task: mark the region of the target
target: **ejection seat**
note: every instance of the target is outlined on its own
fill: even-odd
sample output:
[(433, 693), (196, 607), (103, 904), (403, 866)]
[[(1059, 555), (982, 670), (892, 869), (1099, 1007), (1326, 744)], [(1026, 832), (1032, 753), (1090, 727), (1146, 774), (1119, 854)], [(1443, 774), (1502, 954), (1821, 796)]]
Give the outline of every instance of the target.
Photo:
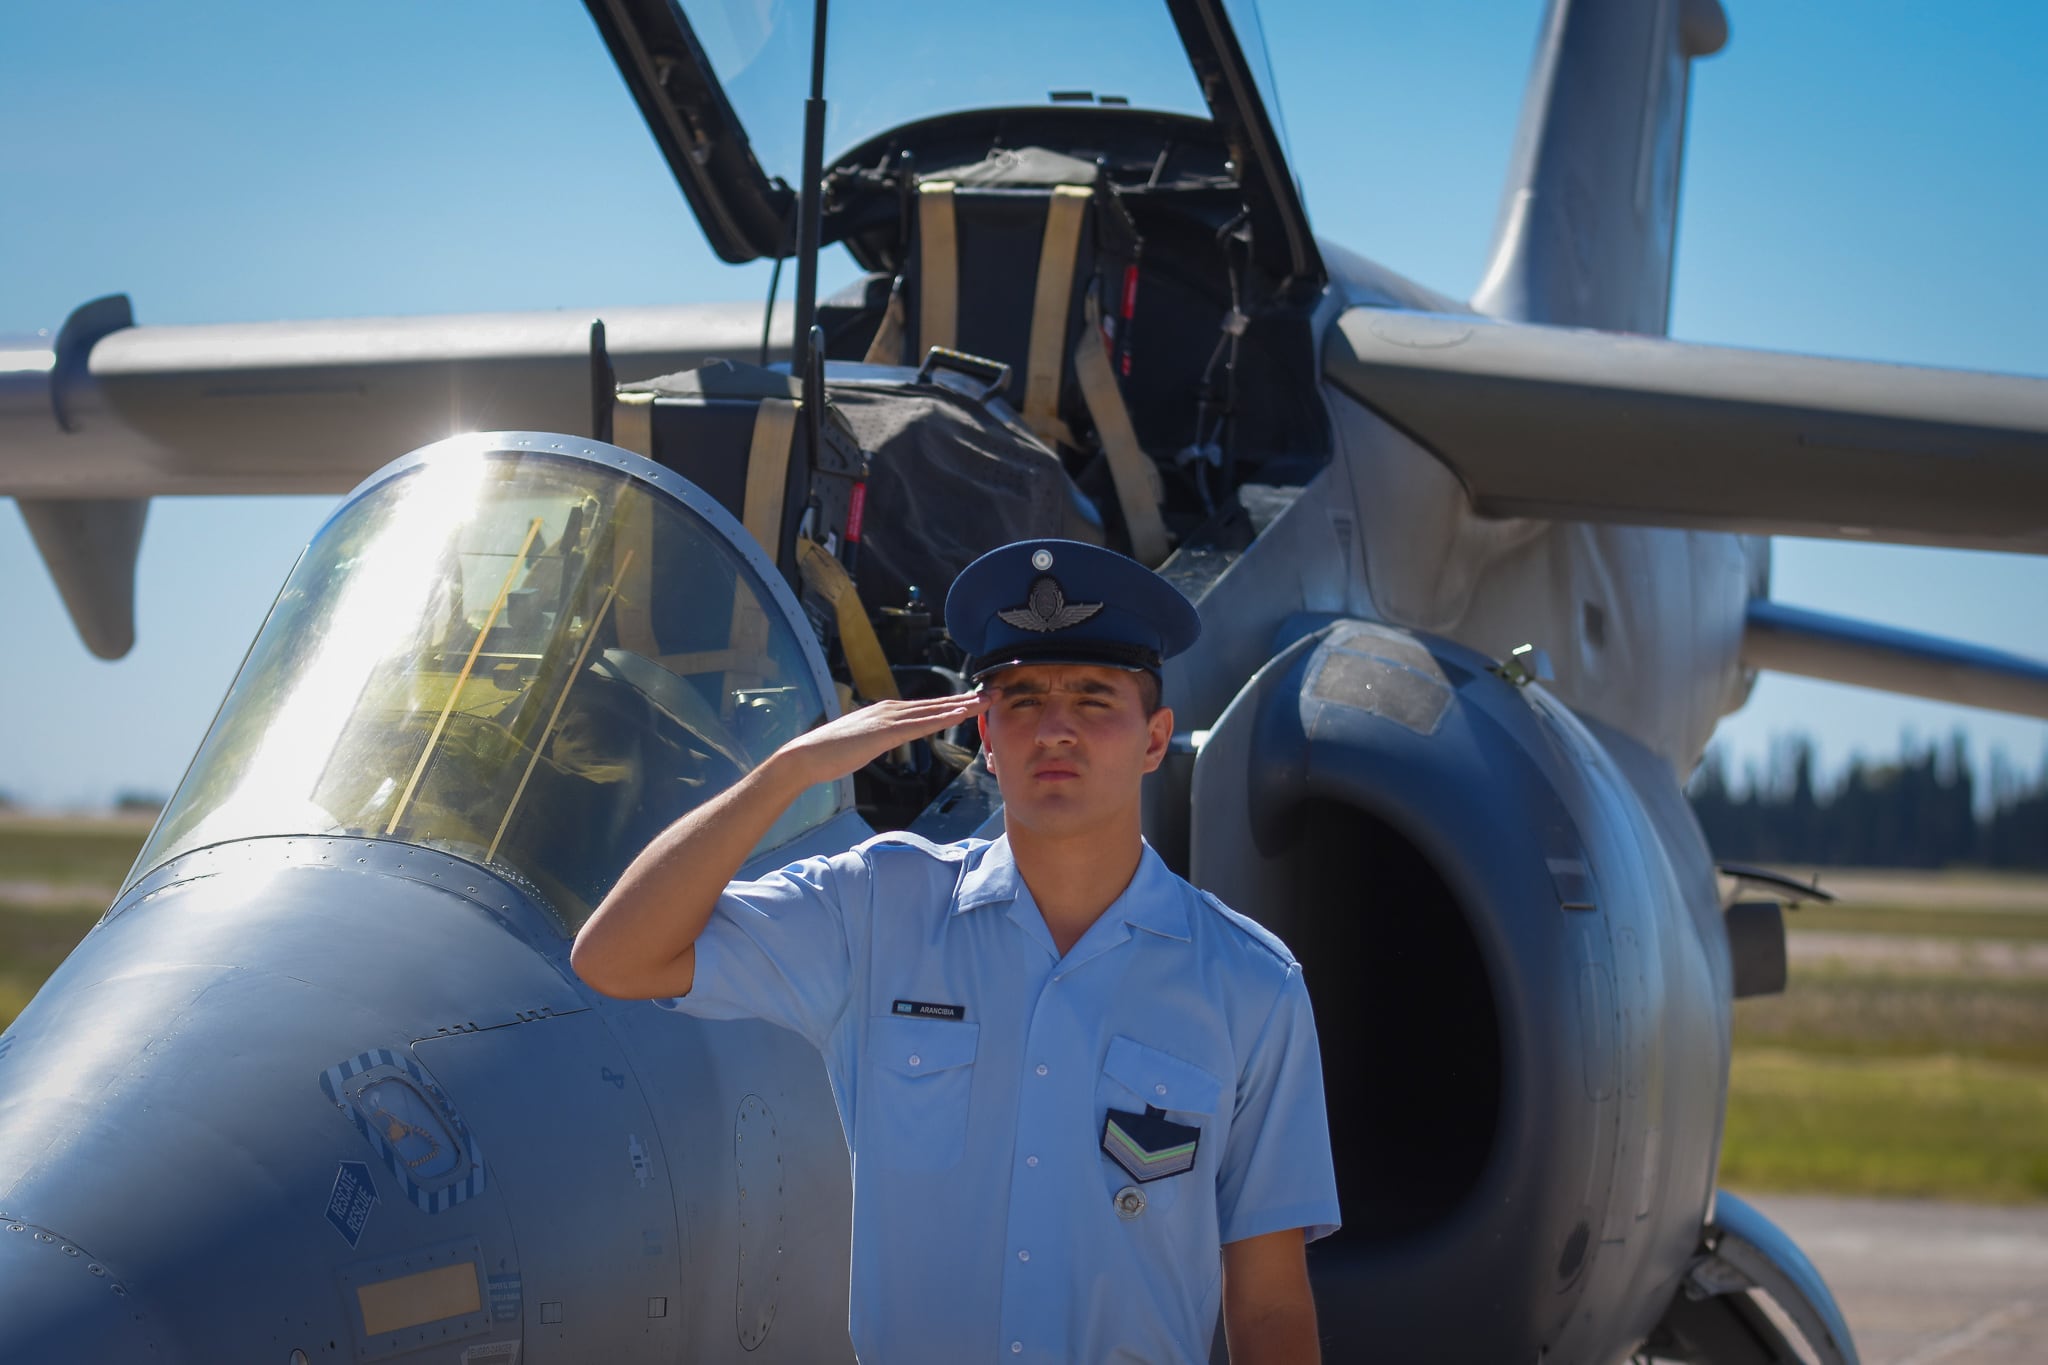
[(1172, 548), (1161, 510), (1163, 491), (1157, 467), (1146, 457), (1124, 390), (1135, 368), (1131, 333), (1139, 293), (1141, 237), (1117, 195), (1088, 162), (1040, 148), (998, 149), (981, 162), (918, 176), (900, 273), (889, 282), (886, 302), (873, 318), (864, 356), (869, 363), (919, 365), (936, 349), (990, 359), (1008, 368), (996, 387), (1040, 441), (1065, 454), (1075, 472), (1112, 517), (1133, 557), (1156, 566)]

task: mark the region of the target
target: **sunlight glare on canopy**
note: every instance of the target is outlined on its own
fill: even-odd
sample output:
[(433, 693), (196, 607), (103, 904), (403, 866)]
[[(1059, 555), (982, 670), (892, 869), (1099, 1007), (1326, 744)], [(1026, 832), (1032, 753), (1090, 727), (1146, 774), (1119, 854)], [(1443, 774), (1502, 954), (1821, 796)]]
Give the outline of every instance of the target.
[[(487, 464), (480, 452), (458, 452), (434, 458), (409, 480), (400, 505), (357, 555), (355, 590), (341, 596), (329, 628), (296, 678), (296, 687), (265, 732), (232, 799), (207, 821), (238, 828), (254, 813), (297, 809), (308, 804), (307, 781), (323, 771), (367, 684), (393, 648), (409, 642), (392, 638), (393, 621), (411, 622), (426, 615), (422, 598), (440, 589), (435, 563), (444, 550), (447, 527), (472, 517)], [(308, 811), (308, 828), (325, 828), (333, 820), (328, 811)]]

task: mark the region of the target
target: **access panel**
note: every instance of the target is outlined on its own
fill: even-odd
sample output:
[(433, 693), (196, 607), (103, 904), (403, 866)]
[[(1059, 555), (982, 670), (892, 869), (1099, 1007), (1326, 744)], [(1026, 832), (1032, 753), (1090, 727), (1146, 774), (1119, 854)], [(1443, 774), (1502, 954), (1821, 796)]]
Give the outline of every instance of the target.
[(417, 1042), (413, 1051), (442, 1083), (478, 1136), (497, 1189), (511, 1217), (519, 1254), (517, 1275), (496, 1278), (486, 1287), (495, 1313), (515, 1317), (524, 1339), (523, 1365), (576, 1365), (593, 1360), (674, 1360), (683, 1338), (677, 1224), (664, 1153), (638, 1084), (607, 1028), (592, 1012)]

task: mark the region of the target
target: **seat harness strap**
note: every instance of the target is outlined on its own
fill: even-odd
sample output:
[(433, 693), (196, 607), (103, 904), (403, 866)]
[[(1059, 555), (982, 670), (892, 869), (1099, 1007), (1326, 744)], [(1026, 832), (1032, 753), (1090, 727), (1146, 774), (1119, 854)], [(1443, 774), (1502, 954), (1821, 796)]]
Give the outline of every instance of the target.
[(916, 346), (920, 355), (935, 346), (953, 348), (956, 340), (958, 267), (953, 194), (955, 186), (952, 181), (932, 181), (919, 184), (919, 327)]
[(1151, 568), (1163, 562), (1171, 549), (1160, 509), (1163, 493), (1158, 473), (1139, 443), (1103, 341), (1099, 307), (1092, 289), (1085, 299), (1086, 326), (1075, 347), (1074, 364), (1083, 397), (1106, 457), (1134, 558)]
[(882, 320), (863, 358), (863, 364), (898, 365), (902, 363), (906, 315), (902, 278), (899, 274), (890, 293)]
[(868, 701), (894, 699), (900, 696), (885, 655), (850, 577), (838, 560), (818, 544), (803, 536), (797, 542), (798, 566), (805, 586), (832, 605), (841, 647), (858, 693)]
[(742, 523), (772, 561), (778, 557), (789, 463), (799, 404), (790, 399), (765, 398), (759, 404), (752, 430), (746, 474)]
[(1058, 416), (1062, 373), (1068, 346), (1068, 327), (1075, 270), (1082, 227), (1094, 192), (1091, 186), (1061, 185), (1053, 187), (1048, 205), (1037, 276), (1026, 369), (1026, 383), (1022, 415), (1025, 424), (1049, 446), (1076, 444)]

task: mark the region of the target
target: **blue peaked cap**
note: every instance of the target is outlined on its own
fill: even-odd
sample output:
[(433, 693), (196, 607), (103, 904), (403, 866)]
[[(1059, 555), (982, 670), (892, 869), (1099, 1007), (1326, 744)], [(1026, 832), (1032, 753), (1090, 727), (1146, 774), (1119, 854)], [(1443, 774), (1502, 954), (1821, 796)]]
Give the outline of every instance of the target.
[(1163, 660), (1185, 651), (1200, 635), (1200, 618), (1186, 597), (1159, 575), (1121, 554), (1082, 542), (1048, 539), (1015, 542), (984, 554), (959, 573), (947, 596), (944, 615), (948, 631), (968, 656), (967, 673), (974, 680), (1001, 668), (1028, 663), (1093, 664), (1157, 673)]

